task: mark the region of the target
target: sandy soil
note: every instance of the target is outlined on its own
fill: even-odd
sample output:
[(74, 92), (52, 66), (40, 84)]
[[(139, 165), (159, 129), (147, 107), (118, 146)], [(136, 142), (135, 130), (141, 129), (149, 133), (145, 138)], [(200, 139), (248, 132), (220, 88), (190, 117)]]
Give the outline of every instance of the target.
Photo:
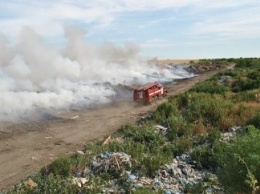
[[(0, 122), (0, 190), (7, 189), (38, 170), (43, 166), (53, 161), (54, 159), (63, 154), (68, 154), (80, 149), (88, 142), (94, 139), (99, 139), (109, 135), (119, 128), (121, 125), (135, 121), (141, 117), (156, 109), (157, 105), (168, 99), (158, 101), (154, 104), (147, 106), (138, 106), (129, 101), (123, 101), (101, 106), (91, 110), (65, 112), (54, 115), (47, 121), (36, 121), (25, 123), (14, 123)], [(167, 85), (168, 90), (170, 95), (175, 95), (187, 90), (196, 83), (206, 79), (220, 70), (215, 70), (217, 71), (206, 72), (196, 77), (180, 81), (175, 84), (171, 84)]]

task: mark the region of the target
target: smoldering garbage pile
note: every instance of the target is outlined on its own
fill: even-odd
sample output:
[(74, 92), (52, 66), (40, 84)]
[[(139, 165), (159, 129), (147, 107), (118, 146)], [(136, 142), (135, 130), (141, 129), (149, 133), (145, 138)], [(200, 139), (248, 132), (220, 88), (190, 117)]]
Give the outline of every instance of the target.
[(61, 109), (65, 110), (69, 109), (73, 106), (80, 104), (80, 107), (86, 107), (109, 102), (118, 97), (118, 92), (121, 98), (126, 97), (116, 89), (119, 84), (127, 85), (138, 84), (144, 84), (148, 82), (172, 80), (181, 77), (188, 77), (195, 76), (181, 67), (176, 71), (172, 68), (164, 68), (160, 67), (155, 64), (149, 64), (141, 57), (139, 45), (128, 43), (122, 45), (116, 45), (109, 43), (105, 43), (98, 45), (91, 44), (86, 41), (86, 34), (82, 30), (69, 27), (64, 27), (64, 32), (66, 41), (66, 45), (62, 48), (56, 48), (44, 42), (44, 38), (39, 35), (32, 29), (25, 27), (21, 31), (16, 40), (9, 41), (5, 36), (0, 35), (0, 104), (1, 108), (0, 113), (0, 120), (20, 119), (21, 116), (36, 110), (54, 110)]

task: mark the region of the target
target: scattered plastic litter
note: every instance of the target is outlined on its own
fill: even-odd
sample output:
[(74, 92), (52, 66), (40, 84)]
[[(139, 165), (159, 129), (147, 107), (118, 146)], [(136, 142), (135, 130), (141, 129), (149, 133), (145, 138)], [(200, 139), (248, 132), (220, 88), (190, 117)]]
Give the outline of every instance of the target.
[(164, 135), (167, 133), (167, 128), (163, 126), (159, 125), (154, 125), (154, 126), (155, 129), (160, 130), (158, 131)]
[(31, 179), (29, 179), (25, 181), (24, 184), (25, 185), (29, 187), (31, 189), (35, 188), (36, 186), (37, 188), (37, 183), (36, 183)]
[(103, 143), (103, 145), (104, 145), (108, 144), (111, 140), (111, 134), (110, 137), (109, 135)]
[[(172, 163), (166, 164), (160, 168), (157, 172), (156, 176), (154, 178), (141, 176), (141, 178), (138, 173), (133, 173), (131, 167), (132, 167), (131, 160), (131, 156), (125, 153), (121, 152), (104, 152), (100, 154), (93, 157), (89, 165), (83, 171), (78, 173), (72, 180), (72, 182), (80, 187), (84, 186), (88, 179), (86, 178), (90, 175), (98, 176), (104, 173), (109, 173), (110, 177), (109, 181), (103, 185), (103, 193), (126, 193), (125, 189), (122, 185), (118, 183), (118, 179), (124, 177), (126, 178), (126, 184), (130, 184), (132, 189), (135, 189), (139, 187), (148, 187), (156, 189), (157, 188), (163, 189), (165, 194), (183, 194), (186, 188), (199, 183), (205, 181), (205, 177), (211, 174), (207, 171), (203, 170), (202, 171), (196, 170), (192, 164), (191, 165), (192, 161), (190, 156), (190, 152), (185, 153), (173, 159)], [(209, 188), (206, 188), (205, 192), (209, 194), (218, 192), (223, 190), (219, 187), (214, 185), (214, 187), (209, 186)]]
[(94, 173), (98, 173), (112, 171), (117, 170), (117, 171), (121, 170), (121, 168), (125, 169), (126, 168), (131, 168), (131, 156), (128, 155), (124, 153), (120, 152), (108, 153), (110, 152), (103, 152), (103, 153), (98, 155), (98, 156), (93, 157), (92, 161), (91, 162), (91, 168)]
[(241, 127), (237, 126), (235, 126), (231, 128), (228, 132), (222, 133), (221, 132), (221, 136), (220, 141), (225, 142), (230, 141), (237, 133), (242, 131)]
[(78, 149), (77, 154), (81, 155), (85, 155), (85, 153), (83, 151), (79, 150)]

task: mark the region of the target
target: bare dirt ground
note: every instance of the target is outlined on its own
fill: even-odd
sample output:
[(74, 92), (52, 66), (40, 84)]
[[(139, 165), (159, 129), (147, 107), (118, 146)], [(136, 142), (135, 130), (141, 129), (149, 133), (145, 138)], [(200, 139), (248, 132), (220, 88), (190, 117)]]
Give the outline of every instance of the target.
[[(57, 114), (53, 118), (43, 122), (13, 123), (0, 122), (0, 190), (8, 189), (9, 188), (23, 179), (37, 171), (43, 166), (53, 161), (54, 159), (63, 154), (68, 154), (80, 149), (88, 142), (94, 139), (100, 139), (112, 133), (123, 125), (137, 120), (142, 116), (154, 111), (159, 104), (167, 100), (165, 99), (148, 106), (136, 106), (133, 102), (125, 101), (113, 103), (101, 106), (91, 110), (65, 112)], [(170, 95), (175, 95), (186, 91), (196, 83), (204, 80), (221, 70), (213, 70), (215, 71), (205, 72), (196, 77), (180, 81), (174, 84), (167, 85), (168, 90)]]

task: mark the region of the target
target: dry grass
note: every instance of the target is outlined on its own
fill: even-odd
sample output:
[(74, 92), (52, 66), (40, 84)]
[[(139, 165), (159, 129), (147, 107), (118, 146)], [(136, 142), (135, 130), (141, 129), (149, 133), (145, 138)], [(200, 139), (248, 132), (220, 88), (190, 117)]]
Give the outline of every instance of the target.
[(189, 64), (191, 60), (192, 61), (198, 61), (198, 59), (160, 59), (162, 60), (158, 60), (159, 64), (164, 64), (162, 65), (169, 64)]
[(185, 65), (190, 64), (190, 61), (194, 61), (196, 62), (200, 60), (197, 59), (150, 59), (152, 60), (148, 60), (148, 64), (149, 63), (155, 64), (162, 65), (175, 64), (173, 65), (183, 64)]
[(194, 133), (198, 135), (200, 135), (206, 133), (206, 128), (203, 123), (202, 120), (199, 120), (195, 125), (194, 129)]
[(242, 125), (245, 123), (247, 123), (260, 109), (260, 103), (256, 102), (242, 102), (244, 103), (239, 103), (235, 105), (235, 115), (239, 116), (235, 119), (235, 121), (236, 123)]

